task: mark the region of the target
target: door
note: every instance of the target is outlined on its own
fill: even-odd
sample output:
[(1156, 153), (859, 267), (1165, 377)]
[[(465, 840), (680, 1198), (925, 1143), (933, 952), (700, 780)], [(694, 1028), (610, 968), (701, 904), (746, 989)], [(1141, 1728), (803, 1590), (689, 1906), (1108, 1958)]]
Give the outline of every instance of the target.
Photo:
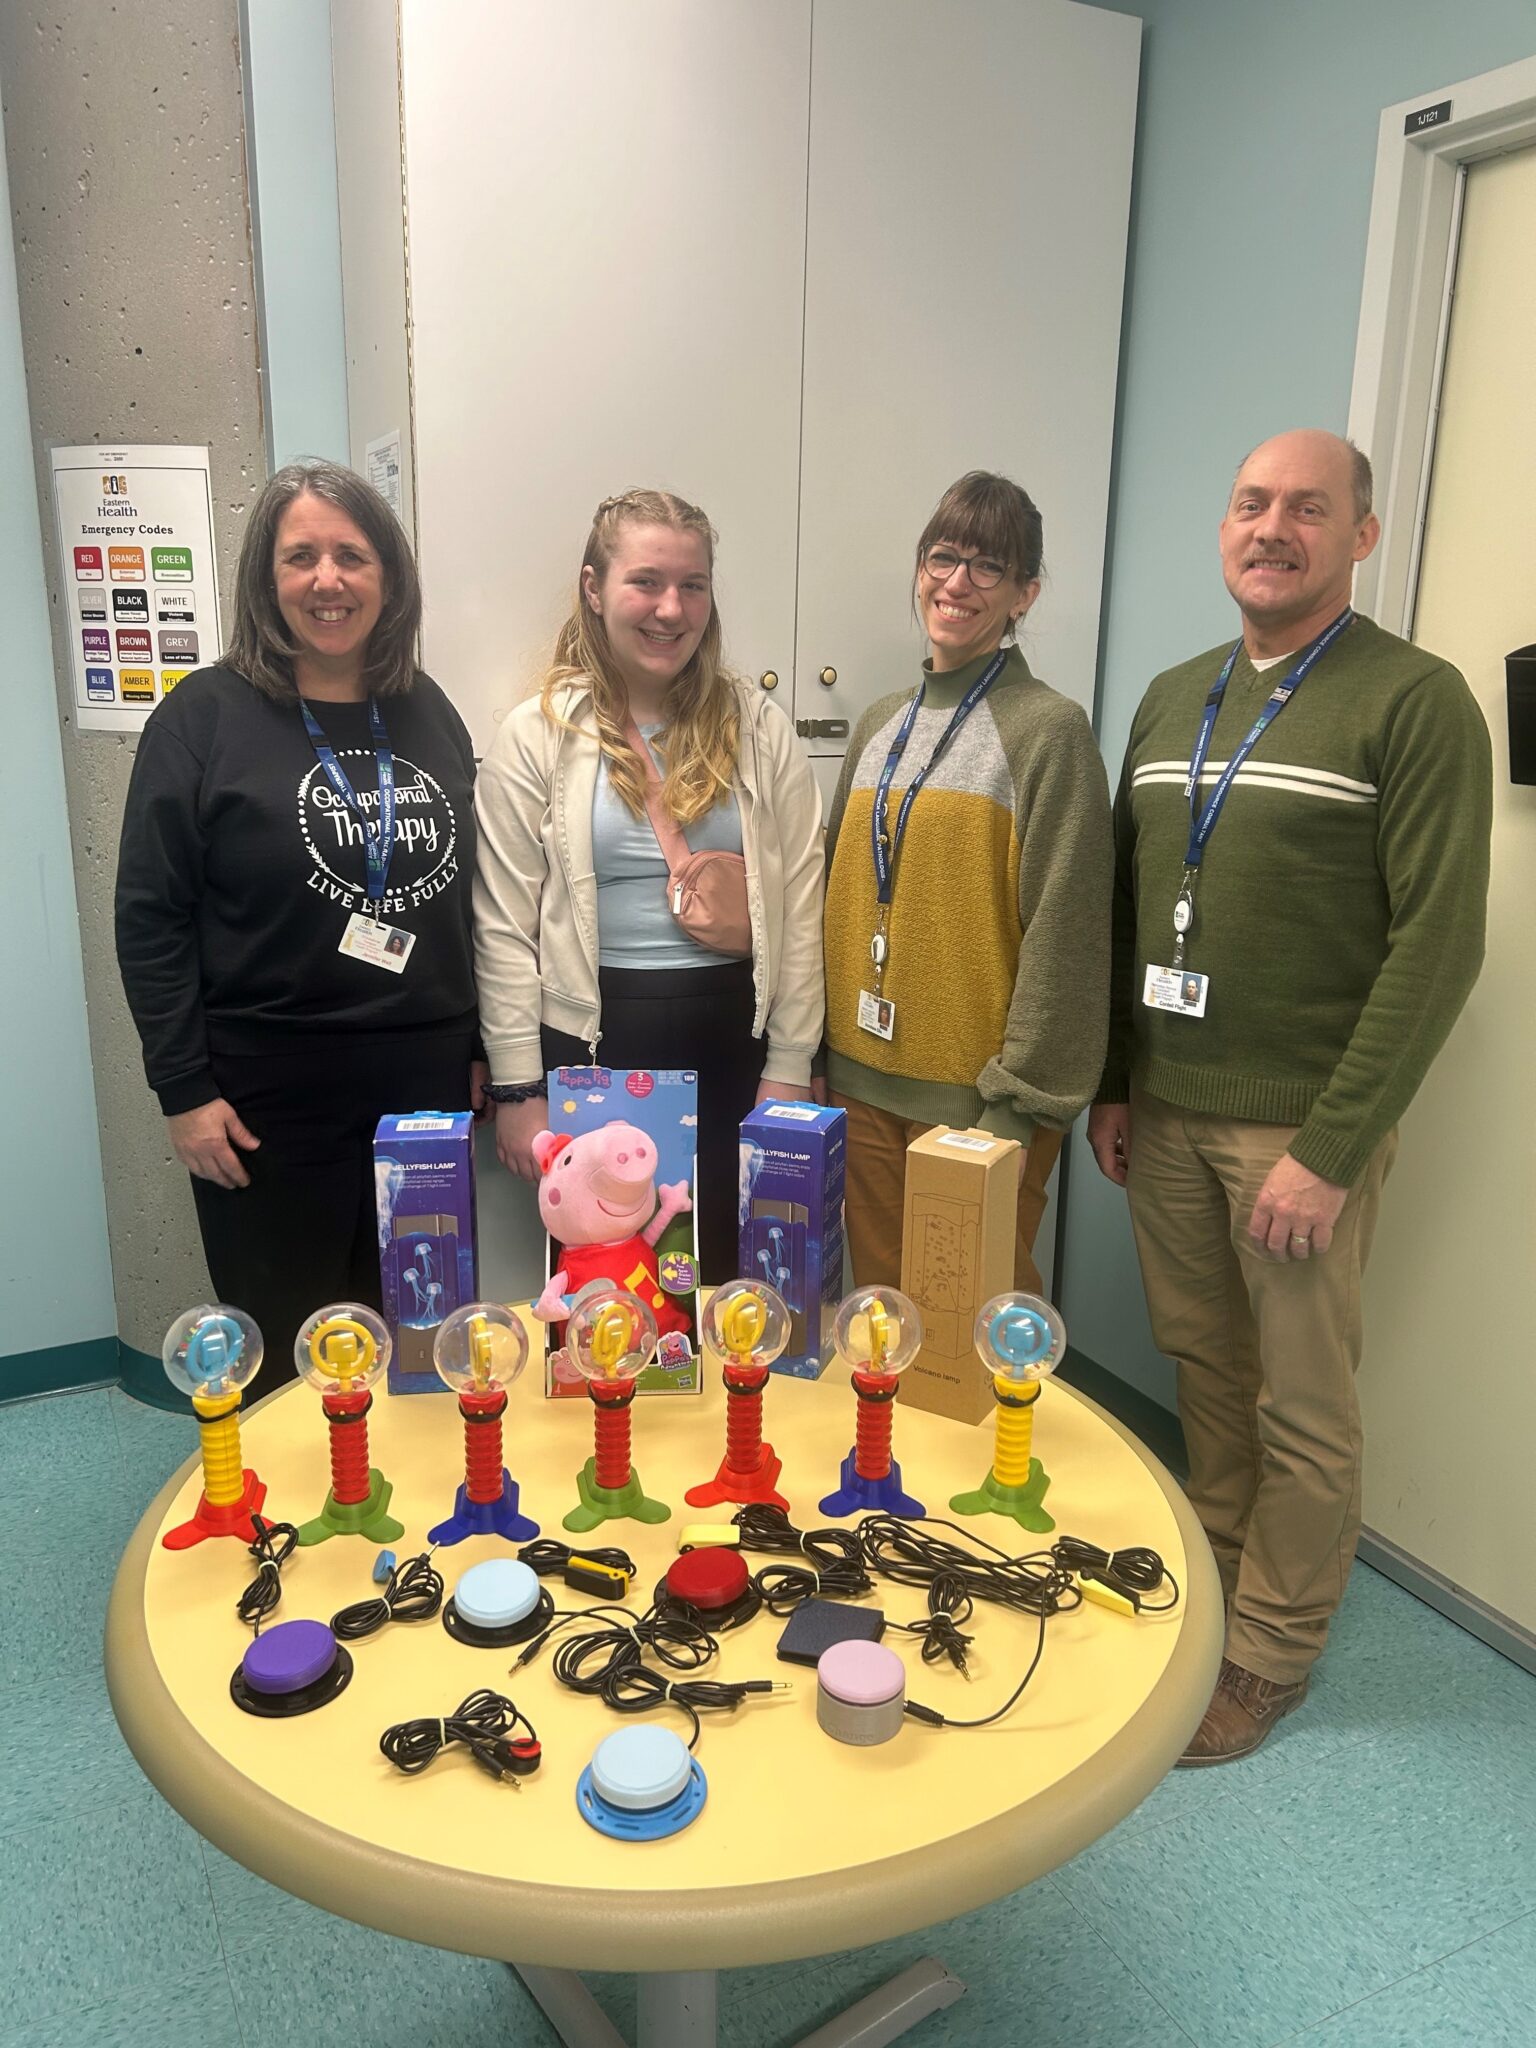
[(1530, 1484), (1531, 1443), (1536, 1442), (1532, 1258), (1536, 1235), (1536, 1080), (1529, 1052), (1536, 1007), (1536, 789), (1509, 784), (1503, 655), (1536, 639), (1536, 509), (1536, 388), (1530, 374), (1531, 335), (1536, 332), (1536, 148), (1474, 164), (1467, 172), (1460, 243), (1413, 637), (1459, 666), (1480, 701), (1494, 740), (1495, 817), (1486, 965), (1465, 1010), (1403, 1123), (1401, 1158), (1388, 1185), (1365, 1295), (1366, 1523), (1376, 1533), (1526, 1629), (1536, 1629), (1536, 1492)]
[(635, 484), (668, 487), (705, 508), (721, 535), (717, 585), (729, 659), (747, 674), (781, 673), (787, 709), (793, 658), (810, 0), (591, 0), (566, 8), (528, 0), (403, 0), (401, 53), (411, 294), (418, 534), (426, 603), (425, 664), (455, 696), (483, 752), (499, 715), (537, 678), (574, 594), (579, 555), (596, 503)]
[[(1140, 22), (1092, 7), (1024, 0), (816, 0), (813, 31), (796, 717), (852, 721), (875, 696), (911, 684), (924, 649), (910, 606), (916, 540), (942, 490), (969, 467), (1001, 470), (1025, 485), (1043, 513), (1047, 583), (1020, 641), (1038, 674), (1091, 709), (1095, 678), (1139, 61)], [(840, 756), (841, 741), (819, 739), (812, 752)]]

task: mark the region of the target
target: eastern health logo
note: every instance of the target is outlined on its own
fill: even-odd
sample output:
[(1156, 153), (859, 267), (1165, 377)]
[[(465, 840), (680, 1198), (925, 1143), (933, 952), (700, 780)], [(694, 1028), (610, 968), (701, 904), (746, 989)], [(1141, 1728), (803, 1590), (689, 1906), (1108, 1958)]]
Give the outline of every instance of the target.
[[(394, 851), (383, 915), (406, 913), (444, 892), (458, 875), (457, 822), (447, 795), (435, 778), (407, 758), (397, 754)], [(358, 817), (333, 789), (318, 763), (303, 776), (298, 789), (299, 827), (314, 870), (306, 885), (350, 913), (365, 902), (366, 862), (364, 834)], [(371, 749), (339, 749), (337, 756), (371, 824), (377, 817), (376, 759)]]

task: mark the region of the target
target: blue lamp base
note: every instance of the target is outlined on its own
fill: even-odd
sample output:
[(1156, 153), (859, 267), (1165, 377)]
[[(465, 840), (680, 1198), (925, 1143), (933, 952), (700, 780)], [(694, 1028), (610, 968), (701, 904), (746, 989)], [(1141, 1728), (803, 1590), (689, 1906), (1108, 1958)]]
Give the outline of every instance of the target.
[(539, 1534), (539, 1525), (519, 1511), (519, 1486), (503, 1467), (501, 1495), (493, 1502), (471, 1502), (467, 1496), (467, 1483), (459, 1485), (451, 1515), (429, 1531), (429, 1544), (448, 1546), (474, 1535), (498, 1535), (513, 1543), (527, 1542)]
[(921, 1519), (927, 1514), (924, 1505), (902, 1489), (900, 1464), (892, 1458), (888, 1475), (878, 1480), (864, 1479), (856, 1471), (856, 1449), (851, 1449), (840, 1466), (840, 1487), (819, 1502), (819, 1513), (836, 1517), (868, 1512), (885, 1512), (907, 1519)]

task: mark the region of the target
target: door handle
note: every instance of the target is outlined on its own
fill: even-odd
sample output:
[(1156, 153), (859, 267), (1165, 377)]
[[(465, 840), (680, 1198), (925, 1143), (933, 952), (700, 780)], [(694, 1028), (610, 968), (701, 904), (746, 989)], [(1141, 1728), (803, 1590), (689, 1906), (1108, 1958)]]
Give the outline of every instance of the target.
[(820, 669), (819, 680), (822, 686), (830, 688), (836, 684), (838, 678), (836, 669), (830, 665)]
[(779, 679), (777, 672), (770, 670), (763, 672), (760, 678), (760, 685), (763, 690), (771, 692), (778, 687)]

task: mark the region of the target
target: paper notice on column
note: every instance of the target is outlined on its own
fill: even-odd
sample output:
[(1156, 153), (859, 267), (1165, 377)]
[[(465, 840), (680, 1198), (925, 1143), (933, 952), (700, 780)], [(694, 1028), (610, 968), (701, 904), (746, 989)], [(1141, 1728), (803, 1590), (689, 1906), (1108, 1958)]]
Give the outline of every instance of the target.
[(402, 516), (401, 477), (401, 434), (398, 428), (385, 435), (366, 444), (367, 478), (372, 487), (384, 498), (398, 519)]
[(116, 444), (51, 448), (50, 459), (62, 595), (71, 658), (73, 710), (80, 730), (136, 731), (189, 670), (217, 660), (222, 644), (218, 610), (208, 449), (200, 447)]

